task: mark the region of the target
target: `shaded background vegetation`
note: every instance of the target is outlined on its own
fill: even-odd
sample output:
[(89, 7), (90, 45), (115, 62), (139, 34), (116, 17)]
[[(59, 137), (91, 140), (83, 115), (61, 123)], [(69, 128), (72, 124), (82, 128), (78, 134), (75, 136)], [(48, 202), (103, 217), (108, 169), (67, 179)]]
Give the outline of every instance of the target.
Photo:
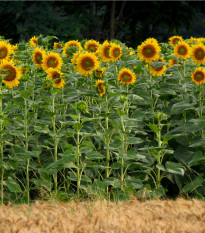
[(205, 37), (205, 3), (202, 1), (177, 1), (173, 2), (161, 1), (43, 1), (16, 1), (12, 2), (3, 0), (0, 4), (0, 18), (1, 36), (5, 36), (6, 39), (12, 39), (13, 43), (21, 41), (27, 41), (34, 35), (38, 36), (39, 34), (48, 35), (55, 35), (61, 40), (67, 41), (73, 39), (95, 39), (102, 42), (106, 39), (116, 38), (124, 42), (129, 46), (136, 47), (140, 42), (149, 37), (156, 37), (160, 42), (165, 41), (172, 35), (180, 35), (187, 39), (191, 36), (198, 37)]

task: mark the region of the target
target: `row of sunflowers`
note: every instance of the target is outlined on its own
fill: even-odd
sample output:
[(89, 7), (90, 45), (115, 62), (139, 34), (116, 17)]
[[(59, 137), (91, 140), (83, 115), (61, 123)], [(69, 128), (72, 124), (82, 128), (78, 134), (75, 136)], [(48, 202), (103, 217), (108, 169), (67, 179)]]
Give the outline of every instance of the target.
[[(101, 78), (104, 71), (105, 71), (106, 67), (101, 66), (100, 63), (115, 62), (122, 56), (122, 47), (116, 43), (105, 41), (101, 46), (98, 41), (90, 40), (83, 42), (83, 46), (78, 40), (69, 41), (64, 44), (54, 42), (53, 51), (57, 50), (62, 47), (62, 53), (54, 52), (46, 52), (46, 50), (38, 45), (38, 38), (34, 36), (30, 39), (29, 46), (35, 48), (32, 52), (32, 60), (36, 65), (36, 69), (43, 69), (47, 74), (47, 78), (51, 80), (56, 80), (53, 85), (58, 88), (64, 87), (65, 83), (62, 72), (60, 71), (63, 65), (62, 55), (63, 56), (67, 57), (71, 62), (75, 70), (81, 75), (86, 77), (94, 73), (96, 78)], [(174, 36), (169, 39), (169, 45), (173, 47), (172, 55), (184, 61), (191, 58), (195, 65), (205, 65), (205, 51), (204, 38), (191, 38), (190, 40), (184, 41), (180, 36)], [(175, 64), (180, 63), (175, 59), (170, 59), (165, 61), (164, 57), (160, 55), (161, 49), (157, 40), (153, 38), (149, 38), (137, 47), (137, 55), (140, 60), (145, 62), (149, 68), (150, 72), (152, 76), (160, 76), (164, 75), (167, 67), (166, 65), (156, 68), (153, 66), (149, 66), (149, 64), (155, 61), (162, 62), (168, 62), (170, 67)], [(17, 68), (14, 64), (20, 61), (12, 59), (16, 51), (18, 51), (18, 45), (12, 45), (6, 41), (2, 40), (0, 44), (0, 53), (1, 69), (6, 69), (8, 74), (3, 80), (6, 86), (12, 88), (19, 85), (19, 81), (21, 74), (27, 71), (22, 67)], [(134, 83), (136, 78), (132, 70), (124, 68), (118, 73), (118, 80), (125, 85)], [(204, 83), (204, 72), (199, 66), (191, 75), (192, 80), (198, 85)], [(105, 94), (105, 88), (100, 88), (104, 83), (102, 80), (95, 83), (101, 96)], [(136, 51), (132, 50), (129, 54), (134, 55)], [(5, 70), (0, 73), (5, 74)]]
[(196, 38), (184, 39), (178, 36), (170, 37), (168, 43), (160, 43), (154, 38), (149, 38), (134, 49), (117, 40), (99, 42), (95, 40), (72, 40), (64, 43), (54, 36), (44, 36), (32, 37), (29, 42), (23, 42), (13, 45), (7, 40), (1, 37), (0, 42), (0, 76), (2, 81), (0, 91), (0, 149), (1, 181), (0, 194), (2, 203), (10, 201), (19, 202), (29, 202), (37, 198), (57, 198), (63, 200), (67, 200), (74, 197), (106, 197), (112, 199), (127, 199), (134, 195), (140, 198), (152, 198), (166, 196), (191, 195), (203, 198), (205, 194), (205, 185), (204, 172), (205, 162), (204, 147), (205, 139), (204, 135), (205, 121), (204, 115), (205, 51), (205, 38)]

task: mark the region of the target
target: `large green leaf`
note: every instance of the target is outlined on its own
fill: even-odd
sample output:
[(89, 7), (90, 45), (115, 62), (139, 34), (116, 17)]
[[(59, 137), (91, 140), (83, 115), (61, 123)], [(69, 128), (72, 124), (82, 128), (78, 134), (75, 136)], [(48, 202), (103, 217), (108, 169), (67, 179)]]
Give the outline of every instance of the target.
[(7, 177), (9, 178), (6, 180), (5, 184), (8, 188), (10, 192), (22, 192), (20, 185), (11, 177)]
[(185, 171), (183, 166), (179, 163), (167, 161), (165, 165), (166, 167), (166, 171), (170, 173), (175, 174), (181, 175), (183, 176)]

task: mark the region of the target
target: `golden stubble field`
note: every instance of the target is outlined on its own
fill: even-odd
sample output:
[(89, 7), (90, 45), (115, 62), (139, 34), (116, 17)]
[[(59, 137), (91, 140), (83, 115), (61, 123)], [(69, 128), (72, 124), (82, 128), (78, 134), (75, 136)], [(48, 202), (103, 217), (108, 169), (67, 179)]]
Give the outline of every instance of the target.
[(0, 233), (38, 233), (42, 232), (63, 233), (143, 233), (205, 233), (205, 203), (197, 200), (189, 200), (179, 199), (175, 201), (170, 200), (140, 201), (136, 200), (115, 203), (106, 201), (84, 202), (57, 203), (37, 202), (29, 206), (24, 205), (12, 206), (0, 206)]

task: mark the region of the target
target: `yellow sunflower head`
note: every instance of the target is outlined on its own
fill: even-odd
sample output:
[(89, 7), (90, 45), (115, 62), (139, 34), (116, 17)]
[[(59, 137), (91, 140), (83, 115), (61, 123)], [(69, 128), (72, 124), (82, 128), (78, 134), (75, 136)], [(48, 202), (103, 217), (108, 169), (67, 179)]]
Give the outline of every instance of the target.
[(13, 53), (12, 47), (13, 46), (5, 41), (0, 41), (0, 62), (5, 59), (8, 60), (9, 60), (12, 53)]
[(46, 69), (47, 75), (48, 73), (47, 78), (53, 81), (53, 86), (57, 88), (59, 88), (64, 87), (65, 83), (64, 79), (62, 78), (63, 74), (63, 73), (58, 70), (51, 68), (50, 67), (47, 71)]
[(177, 60), (173, 59), (169, 59), (168, 64), (169, 67), (171, 67), (176, 64), (180, 64), (179, 63)]
[(70, 41), (66, 43), (65, 44), (63, 48), (63, 55), (64, 55), (69, 58), (70, 58), (70, 51), (69, 51), (71, 47), (77, 48), (76, 49), (76, 51), (74, 52), (81, 51), (83, 49), (80, 42), (77, 40), (74, 40)]
[(191, 50), (191, 56), (193, 60), (194, 63), (199, 65), (203, 64), (201, 65), (205, 65), (205, 48), (204, 44), (200, 43), (199, 43), (195, 45), (194, 45)]
[(90, 41), (86, 41), (84, 45), (84, 48), (90, 52), (95, 53), (96, 53), (96, 52), (100, 45), (98, 41), (92, 40), (88, 40)]
[(97, 69), (97, 66), (98, 68), (100, 63), (97, 58), (94, 54), (89, 52), (85, 52), (80, 54), (79, 55), (76, 60), (76, 69), (78, 72), (80, 74), (87, 77), (87, 76), (92, 74), (95, 69)]
[(150, 63), (159, 58), (159, 54), (161, 50), (161, 49), (158, 43), (155, 39), (151, 38), (149, 39), (148, 39), (140, 45), (138, 46), (137, 51), (138, 55), (141, 60), (147, 62), (145, 63)]
[(200, 39), (195, 37), (192, 37), (188, 40), (187, 41), (188, 44), (196, 43), (200, 42)]
[(183, 41), (182, 42), (178, 42), (176, 46), (175, 44), (174, 51), (174, 55), (179, 58), (186, 59), (188, 59), (189, 58), (191, 53), (191, 49), (188, 43), (187, 43)]
[(100, 96), (103, 96), (106, 92), (105, 86), (104, 85), (104, 81), (102, 80), (97, 80), (95, 85), (97, 88), (98, 93), (99, 91)]
[[(166, 67), (166, 65), (163, 65), (163, 66), (156, 68), (155, 68), (152, 66), (150, 66), (150, 72), (152, 75), (153, 76), (161, 76), (165, 73)], [(162, 57), (157, 60), (159, 62), (165, 62), (164, 57), (163, 59)]]
[(45, 81), (43, 85), (44, 89), (49, 89), (50, 87), (50, 82), (49, 81)]
[(57, 69), (57, 70), (59, 69), (60, 70), (63, 64), (63, 63), (62, 59), (58, 53), (55, 53), (51, 52), (47, 54), (48, 55), (43, 56), (42, 67), (45, 71), (50, 68)]
[(194, 72), (192, 73), (191, 77), (193, 82), (194, 82), (198, 85), (202, 85), (200, 84), (205, 83), (205, 71), (200, 68), (196, 68)]
[(118, 60), (122, 55), (122, 50), (121, 46), (114, 43), (110, 43), (111, 46), (109, 50), (109, 56), (110, 56), (112, 61), (114, 62)]
[(12, 50), (14, 51), (18, 51), (18, 45), (16, 44), (17, 45), (12, 45)]
[(39, 47), (37, 47), (33, 52), (33, 57), (32, 61), (36, 64), (36, 67), (40, 69), (42, 64), (43, 58), (46, 54), (46, 52)]
[(53, 49), (56, 49), (63, 48), (63, 45), (59, 43), (54, 42)]
[(98, 49), (97, 52), (100, 57), (101, 57), (103, 63), (104, 62), (110, 62), (112, 58), (110, 57), (109, 52), (111, 46), (109, 42), (107, 40), (105, 41), (104, 42)]
[(178, 42), (182, 42), (183, 40), (183, 38), (179, 36), (173, 36), (169, 38), (169, 42), (168, 42), (171, 46), (175, 46)]
[(102, 78), (103, 74), (105, 70), (105, 68), (97, 68), (95, 71), (94, 75), (96, 76), (94, 77), (101, 78)]
[(120, 82), (121, 83), (125, 85), (132, 84), (136, 81), (136, 76), (130, 69), (124, 68), (123, 69), (122, 68), (118, 74), (118, 78), (117, 78)]
[(33, 36), (30, 40), (29, 42), (31, 47), (36, 47), (38, 44), (38, 37)]
[(0, 65), (0, 69), (5, 69), (2, 71), (0, 71), (0, 75), (4, 75), (3, 79), (2, 80), (3, 83), (10, 88), (12, 88), (19, 85), (19, 79), (21, 78), (21, 74), (20, 70), (16, 67), (15, 66), (13, 62), (11, 61), (4, 60)]

